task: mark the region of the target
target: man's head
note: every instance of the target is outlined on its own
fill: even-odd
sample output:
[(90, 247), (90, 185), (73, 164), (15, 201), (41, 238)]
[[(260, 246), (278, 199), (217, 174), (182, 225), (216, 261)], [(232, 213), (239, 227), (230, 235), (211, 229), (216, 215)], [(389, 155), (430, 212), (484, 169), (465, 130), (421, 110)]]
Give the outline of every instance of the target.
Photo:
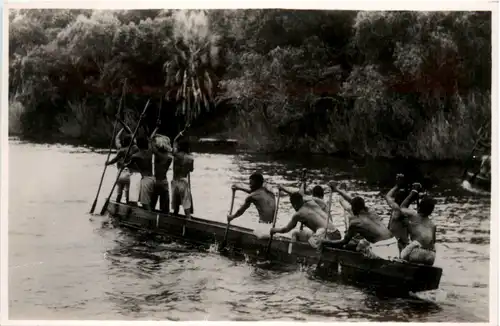
[(249, 177), (249, 181), (250, 189), (253, 191), (258, 189), (262, 187), (264, 183), (264, 178), (262, 174), (257, 172), (255, 172)]
[(290, 195), (290, 201), (293, 208), (297, 211), (302, 207), (303, 203), (303, 197), (299, 192), (295, 192)]
[(130, 135), (126, 135), (123, 137), (122, 146), (126, 148), (129, 147), (132, 140), (132, 137)]
[(433, 198), (429, 196), (424, 196), (420, 202), (419, 206), (418, 207), (418, 213), (422, 215), (423, 216), (427, 216), (431, 215), (434, 209), (436, 204), (436, 200)]
[(357, 215), (363, 211), (366, 210), (365, 202), (363, 198), (358, 196), (357, 196), (353, 198), (351, 204), (352, 211), (354, 215)]
[(324, 197), (324, 191), (322, 187), (318, 185), (316, 185), (312, 190), (312, 195), (317, 198), (323, 199)]
[(149, 147), (149, 143), (146, 137), (140, 137), (138, 138), (137, 139), (137, 145), (139, 149), (143, 150), (147, 150)]

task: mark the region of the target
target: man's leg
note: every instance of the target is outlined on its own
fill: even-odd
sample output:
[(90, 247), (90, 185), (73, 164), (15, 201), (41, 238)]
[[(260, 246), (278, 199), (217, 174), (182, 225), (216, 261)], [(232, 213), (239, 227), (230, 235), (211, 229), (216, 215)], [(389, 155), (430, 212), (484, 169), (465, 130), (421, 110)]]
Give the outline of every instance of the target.
[(177, 182), (173, 180), (171, 184), (172, 184), (172, 203), (173, 213), (178, 216), (181, 200), (180, 202), (178, 187)]
[(190, 190), (187, 181), (183, 180), (182, 199), (182, 204), (184, 212), (186, 218), (190, 218), (191, 216), (191, 207), (192, 207)]
[(119, 203), (121, 202), (122, 195), (123, 189), (124, 191), (124, 186), (120, 180), (117, 183), (117, 191), (116, 202)]
[(168, 180), (163, 180), (161, 186), (159, 190), (160, 204), (160, 210), (164, 213), (169, 213), (170, 206), (169, 189)]
[(151, 205), (152, 209), (155, 209), (156, 207), (157, 201), (158, 203), (159, 191), (158, 182), (156, 181), (154, 186), (153, 189), (151, 196)]
[(141, 180), (140, 201), (144, 209), (149, 210), (151, 210), (151, 202), (152, 194), (154, 190), (154, 179), (150, 177), (145, 177)]
[(130, 179), (127, 184), (124, 185), (125, 198), (127, 205), (129, 202), (129, 197), (130, 183)]

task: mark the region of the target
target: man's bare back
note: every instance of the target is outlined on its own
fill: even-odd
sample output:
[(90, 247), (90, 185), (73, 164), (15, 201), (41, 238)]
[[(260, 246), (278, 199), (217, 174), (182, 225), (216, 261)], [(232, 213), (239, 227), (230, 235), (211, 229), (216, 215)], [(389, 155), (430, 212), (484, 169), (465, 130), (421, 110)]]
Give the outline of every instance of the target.
[(262, 187), (249, 194), (248, 198), (255, 206), (258, 212), (260, 222), (267, 223), (273, 223), (274, 214), (276, 207), (275, 197), (273, 193), (269, 192), (266, 188)]
[[(330, 182), (331, 189), (339, 194), (346, 201), (351, 205), (349, 212), (350, 212), (349, 225), (343, 239), (336, 241), (326, 241), (333, 246), (341, 246), (346, 245), (358, 234), (362, 236), (367, 241), (372, 244), (380, 243), (386, 240), (391, 240), (393, 236), (380, 217), (375, 213), (367, 208), (364, 201), (361, 197), (352, 197), (344, 191), (338, 188), (336, 182)], [(396, 241), (394, 238), (394, 245), (396, 245)]]
[[(313, 201), (304, 201), (303, 205), (295, 214), (298, 222), (302, 223), (314, 232), (321, 228), (326, 228), (328, 215)], [(327, 226), (329, 230), (335, 231), (336, 229), (331, 223)]]
[(348, 232), (351, 228), (353, 232), (359, 234), (371, 243), (374, 243), (392, 238), (393, 236), (389, 229), (378, 219), (373, 216), (374, 213), (362, 213), (357, 216), (351, 217), (350, 223)]
[(408, 219), (408, 230), (412, 241), (418, 241), (422, 246), (422, 248), (433, 250), (435, 249), (435, 241), (436, 227), (432, 221), (428, 218), (422, 216), (415, 212), (415, 213), (410, 215)]

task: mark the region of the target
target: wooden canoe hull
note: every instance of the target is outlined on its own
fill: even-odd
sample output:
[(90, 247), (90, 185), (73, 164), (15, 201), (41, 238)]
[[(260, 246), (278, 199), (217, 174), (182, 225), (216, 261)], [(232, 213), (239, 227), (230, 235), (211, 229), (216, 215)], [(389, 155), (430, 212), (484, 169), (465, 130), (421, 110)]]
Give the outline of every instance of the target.
[(483, 177), (484, 176), (478, 175), (477, 174), (474, 178), (474, 173), (470, 172), (467, 172), (467, 175), (466, 180), (473, 186), (481, 189), (485, 191), (491, 191), (491, 179)]
[[(357, 252), (330, 248), (325, 248), (322, 254), (307, 243), (298, 242), (293, 244), (291, 253), (288, 252), (290, 240), (275, 234), (272, 243), (268, 259), (289, 263), (298, 263), (306, 265), (317, 265), (321, 260), (320, 267), (322, 276), (336, 279), (339, 275), (352, 281), (386, 289), (394, 289), (400, 292), (417, 292), (438, 289), (443, 269), (430, 266), (396, 262), (379, 259), (370, 259)], [(111, 201), (108, 206), (108, 212), (111, 218), (120, 226), (148, 231), (153, 233), (183, 240), (194, 244), (207, 245), (223, 242), (226, 224), (194, 217), (188, 220), (183, 216), (170, 214), (164, 214), (157, 211), (147, 211), (133, 204), (128, 205)], [(262, 257), (267, 246), (269, 239), (260, 239), (255, 236), (252, 229), (231, 225), (228, 234), (228, 247), (242, 252), (248, 256), (256, 258)]]

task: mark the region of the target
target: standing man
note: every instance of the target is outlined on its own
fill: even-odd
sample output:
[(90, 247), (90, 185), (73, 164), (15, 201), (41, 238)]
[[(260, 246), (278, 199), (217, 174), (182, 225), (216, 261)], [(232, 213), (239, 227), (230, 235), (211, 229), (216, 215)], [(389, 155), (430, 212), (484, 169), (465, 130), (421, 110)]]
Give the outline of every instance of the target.
[(189, 186), (188, 174), (194, 171), (194, 159), (190, 152), (189, 144), (187, 140), (181, 140), (177, 145), (177, 139), (184, 134), (182, 132), (174, 139), (173, 166), (172, 195), (172, 203), (174, 214), (178, 215), (180, 206), (182, 205), (186, 219), (191, 217), (192, 202), (191, 197), (191, 190)]
[(154, 169), (155, 183), (151, 200), (152, 209), (155, 209), (158, 199), (160, 203), (160, 211), (164, 213), (169, 213), (170, 209), (170, 202), (169, 185), (167, 175), (168, 170), (173, 160), (172, 149), (169, 138), (163, 135), (153, 133), (151, 143), (151, 148), (154, 154)]
[(153, 153), (149, 146), (149, 140), (145, 137), (138, 137), (137, 142), (138, 152), (131, 156), (129, 163), (127, 165), (137, 170), (141, 175), (139, 195), (139, 201), (145, 209), (152, 210), (152, 205), (151, 199), (153, 194), (155, 183), (155, 178), (153, 175), (153, 167), (152, 165)]
[[(128, 148), (132, 141), (131, 136), (127, 135), (124, 136), (123, 142), (120, 141), (120, 135), (123, 129), (116, 135), (116, 144), (119, 149), (116, 156), (105, 164), (107, 165), (111, 165), (116, 163), (119, 170), (123, 168), (123, 169), (117, 182), (117, 193), (116, 202), (120, 203), (122, 196), (123, 192), (125, 192), (125, 200), (128, 205), (129, 201), (129, 194), (131, 179), (131, 172), (129, 168), (124, 166), (125, 160), (125, 156), (127, 153)], [(129, 153), (131, 155), (135, 154), (139, 150), (135, 144), (132, 144)]]

